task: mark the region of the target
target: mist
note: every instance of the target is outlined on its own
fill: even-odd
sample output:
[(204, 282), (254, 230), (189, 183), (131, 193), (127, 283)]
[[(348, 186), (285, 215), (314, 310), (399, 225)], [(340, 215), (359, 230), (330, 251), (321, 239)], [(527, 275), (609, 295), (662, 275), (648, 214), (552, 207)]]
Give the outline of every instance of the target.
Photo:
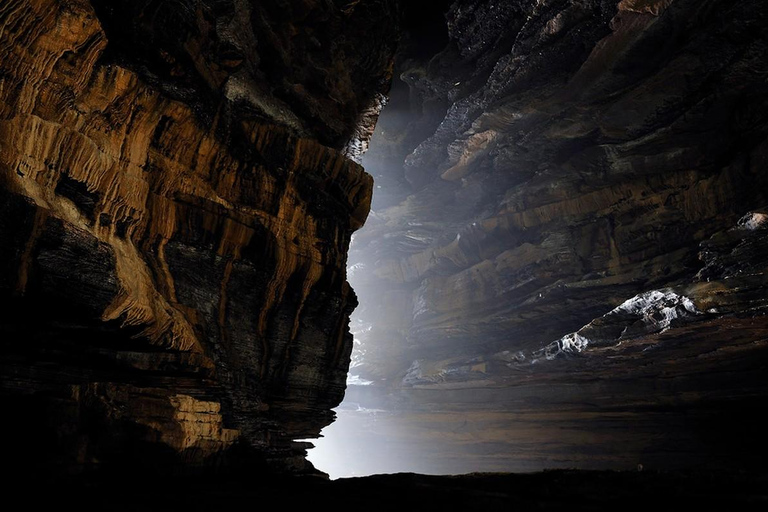
[[(364, 227), (353, 236), (347, 273), (360, 302), (350, 321), (355, 340), (346, 395), (333, 424), (324, 429), (308, 459), (333, 478), (397, 472), (443, 474), (571, 468), (612, 470), (757, 467), (760, 463), (755, 446), (765, 447), (749, 411), (767, 396), (759, 366), (767, 357), (756, 341), (764, 336), (764, 275), (765, 194), (751, 183), (762, 171), (733, 173), (748, 151), (740, 132), (753, 133), (747, 110), (691, 108), (705, 78), (698, 67), (685, 68), (685, 86), (671, 78), (681, 71), (677, 64), (653, 60), (638, 68), (633, 56), (654, 54), (652, 39), (669, 40), (674, 22), (636, 42), (625, 19), (673, 19), (677, 11), (637, 14), (590, 1), (578, 7), (535, 3), (444, 3), (437, 9), (406, 13), (391, 91), (362, 164), (374, 178), (373, 208)], [(700, 50), (688, 40), (678, 39), (670, 54), (685, 63)], [(710, 26), (690, 29), (704, 40), (714, 37)], [(726, 101), (720, 96), (710, 97), (710, 106)], [(613, 18), (609, 28), (594, 21)]]

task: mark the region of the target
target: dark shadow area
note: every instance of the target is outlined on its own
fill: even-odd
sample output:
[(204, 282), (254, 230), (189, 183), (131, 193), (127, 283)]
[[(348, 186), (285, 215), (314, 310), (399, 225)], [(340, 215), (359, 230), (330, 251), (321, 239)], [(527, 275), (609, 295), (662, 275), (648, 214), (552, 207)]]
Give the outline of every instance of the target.
[(46, 493), (21, 491), (21, 487), (11, 489), (4, 495), (28, 506), (77, 506), (78, 510), (150, 511), (177, 510), (235, 510), (265, 503), (292, 509), (331, 506), (336, 510), (347, 511), (360, 510), (385, 511), (401, 509), (415, 510), (560, 511), (711, 509), (748, 511), (763, 510), (766, 503), (766, 477), (753, 473), (684, 472), (668, 473), (651, 471), (625, 472), (548, 471), (543, 473), (526, 475), (505, 475), (481, 474), (447, 477), (406, 474), (374, 476), (362, 479), (347, 479), (330, 482), (311, 477), (287, 479), (276, 479), (267, 477), (251, 478), (242, 473), (230, 478), (139, 480), (77, 482), (70, 486), (46, 487)]

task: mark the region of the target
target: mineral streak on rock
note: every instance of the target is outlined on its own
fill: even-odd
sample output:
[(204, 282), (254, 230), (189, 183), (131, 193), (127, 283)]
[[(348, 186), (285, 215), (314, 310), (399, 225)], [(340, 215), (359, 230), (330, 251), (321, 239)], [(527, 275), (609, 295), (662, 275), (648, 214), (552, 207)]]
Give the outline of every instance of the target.
[(286, 11), (280, 2), (109, 2), (77, 0), (10, 0), (0, 5), (0, 288), (2, 297), (0, 398), (9, 405), (24, 408), (7, 436), (42, 447), (39, 460), (20, 449), (27, 463), (71, 471), (120, 460), (141, 460), (155, 466), (206, 465), (226, 457), (234, 443), (281, 467), (303, 467), (303, 445), (292, 440), (316, 436), (333, 417), (330, 409), (342, 399), (351, 343), (347, 318), (358, 301), (346, 281), (346, 254), (351, 234), (365, 222), (371, 199), (372, 179), (344, 154), (348, 145), (360, 146), (372, 130), (391, 69), (394, 21), (389, 2), (297, 2)]

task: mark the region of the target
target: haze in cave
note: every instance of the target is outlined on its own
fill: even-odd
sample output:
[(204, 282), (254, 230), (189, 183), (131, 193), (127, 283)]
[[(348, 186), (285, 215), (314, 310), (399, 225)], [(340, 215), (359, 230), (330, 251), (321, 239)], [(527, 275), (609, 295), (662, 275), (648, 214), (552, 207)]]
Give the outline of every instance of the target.
[(357, 495), (373, 510), (409, 507), (453, 510), (669, 508), (713, 506), (743, 510), (765, 502), (765, 444), (760, 413), (768, 403), (768, 23), (768, 4), (761, 0), (445, 0), (418, 3), (393, 0), (8, 0), (0, 4), (0, 403), (8, 418), (0, 424), (9, 476), (2, 489), (25, 500), (72, 502), (119, 510), (230, 509), (264, 503), (360, 508)]
[[(766, 218), (764, 210), (740, 211), (726, 221), (729, 199), (713, 197), (731, 187), (710, 165), (730, 167), (720, 159), (743, 158), (740, 148), (726, 158), (710, 145), (734, 136), (734, 124), (714, 122), (715, 112), (727, 110), (731, 123), (741, 116), (735, 103), (709, 94), (734, 94), (725, 64), (702, 63), (703, 55), (729, 54), (715, 35), (740, 31), (714, 23), (687, 31), (670, 19), (676, 15), (694, 25), (681, 4), (623, 2), (607, 36), (586, 12), (546, 3), (520, 19), (520, 5), (445, 4), (445, 23), (438, 23), (434, 11), (413, 14), (397, 55), (394, 86), (363, 162), (376, 181), (371, 215), (351, 245), (349, 275), (361, 303), (352, 318), (356, 343), (347, 396), (308, 458), (334, 477), (405, 471), (434, 474), (574, 468), (630, 470), (638, 467), (662, 469), (759, 465), (763, 450), (749, 404), (763, 391), (760, 355), (745, 347), (763, 344), (753, 322), (713, 297), (739, 295), (735, 281), (755, 277), (747, 253), (763, 254), (766, 246), (751, 237)], [(755, 206), (762, 203), (766, 189), (755, 190), (749, 173), (738, 172), (745, 186), (757, 193)], [(574, 47), (590, 28), (595, 48)], [(510, 39), (510, 23), (520, 27)]]

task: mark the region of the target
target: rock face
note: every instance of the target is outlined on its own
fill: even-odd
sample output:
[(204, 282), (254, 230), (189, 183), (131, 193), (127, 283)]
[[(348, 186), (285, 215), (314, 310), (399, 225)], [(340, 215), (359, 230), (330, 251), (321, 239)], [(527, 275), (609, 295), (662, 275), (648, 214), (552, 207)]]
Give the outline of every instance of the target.
[[(727, 415), (715, 403), (764, 400), (768, 391), (758, 374), (766, 361), (766, 204), (768, 204), (768, 6), (763, 1), (455, 1), (446, 14), (448, 46), (429, 56), (402, 49), (392, 102), (381, 118), (371, 150), (363, 162), (378, 182), (393, 185), (375, 190), (374, 209), (365, 228), (354, 237), (352, 281), (362, 301), (359, 312), (361, 355), (354, 371), (383, 392), (396, 414), (402, 414), (402, 437), (417, 447), (441, 439), (457, 450), (434, 448), (435, 463), (451, 471), (534, 469), (549, 465), (632, 463), (633, 458), (663, 435), (665, 422), (672, 426), (681, 416), (643, 416), (638, 411), (666, 404), (703, 422)], [(646, 439), (623, 445), (614, 433), (637, 428)], [(697, 437), (668, 427), (669, 443)], [(584, 431), (607, 440), (605, 446), (584, 441)], [(734, 462), (751, 448), (741, 444), (731, 453)], [(613, 453), (597, 453), (610, 443)]]
[[(373, 213), (355, 239), (349, 260), (362, 305), (357, 326), (362, 350), (354, 373), (374, 384), (349, 393), (398, 418), (397, 429), (355, 431), (366, 445), (389, 450), (395, 440), (424, 465), (409, 468), (427, 472), (678, 464), (760, 465), (767, 446), (750, 412), (766, 402), (768, 197), (768, 7), (764, 0), (441, 0), (425, 6), (391, 0), (5, 0), (0, 8), (0, 402), (7, 414), (0, 433), (10, 443), (10, 466), (59, 474), (107, 467), (173, 472), (239, 467), (308, 471), (301, 439), (316, 437), (343, 396), (352, 343), (347, 321), (358, 300), (346, 281), (347, 248), (373, 202)], [(399, 77), (365, 165), (376, 178), (377, 189), (360, 165), (392, 76)], [(398, 12), (405, 12), (401, 47), (393, 69)]]
[(371, 198), (372, 180), (354, 160), (370, 135), (389, 80), (395, 41), (395, 16), (390, 2), (247, 2), (197, 0), (149, 2), (85, 0), (13, 0), (0, 5), (0, 399), (7, 414), (2, 437), (11, 443), (11, 459), (36, 469), (69, 472), (134, 463), (161, 471), (227, 464), (243, 453), (248, 463), (303, 470), (305, 445), (294, 440), (316, 436), (342, 398), (351, 347), (347, 318), (358, 301), (346, 281), (346, 255), (351, 234), (365, 222)]

